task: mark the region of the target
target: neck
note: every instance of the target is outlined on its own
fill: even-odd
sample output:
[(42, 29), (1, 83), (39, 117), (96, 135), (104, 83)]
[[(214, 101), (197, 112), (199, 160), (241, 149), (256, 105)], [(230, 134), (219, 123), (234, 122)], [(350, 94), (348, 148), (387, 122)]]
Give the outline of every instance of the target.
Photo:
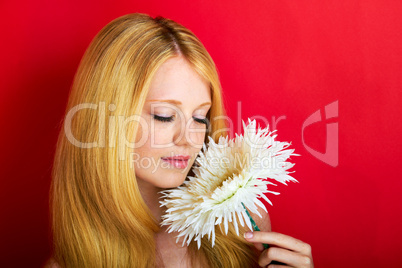
[(158, 192), (164, 190), (151, 184), (147, 182), (137, 178), (137, 182), (139, 189), (140, 192), (146, 204), (151, 211), (157, 222), (159, 223), (162, 221), (161, 217), (164, 213), (165, 209), (164, 207), (160, 207), (160, 203), (159, 202), (162, 195)]

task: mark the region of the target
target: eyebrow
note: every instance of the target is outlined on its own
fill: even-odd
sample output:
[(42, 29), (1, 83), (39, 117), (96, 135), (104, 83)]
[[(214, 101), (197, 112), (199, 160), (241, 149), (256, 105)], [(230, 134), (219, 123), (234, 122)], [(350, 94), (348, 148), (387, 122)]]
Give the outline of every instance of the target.
[[(160, 100), (156, 99), (154, 100), (148, 100), (145, 102), (164, 102), (176, 105), (182, 105), (182, 102), (175, 100)], [(206, 105), (211, 105), (211, 102), (206, 102), (201, 104), (197, 107), (208, 106)]]

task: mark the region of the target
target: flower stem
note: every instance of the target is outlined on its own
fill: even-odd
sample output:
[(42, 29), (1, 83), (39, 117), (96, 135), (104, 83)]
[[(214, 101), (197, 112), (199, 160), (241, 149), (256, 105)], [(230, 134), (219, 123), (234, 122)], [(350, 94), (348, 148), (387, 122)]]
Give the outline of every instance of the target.
[[(254, 231), (260, 231), (259, 227), (257, 225), (251, 216), (249, 212), (243, 203), (243, 202), (241, 203), (247, 214), (250, 220)], [(269, 246), (268, 245), (263, 243), (264, 248), (267, 249)]]

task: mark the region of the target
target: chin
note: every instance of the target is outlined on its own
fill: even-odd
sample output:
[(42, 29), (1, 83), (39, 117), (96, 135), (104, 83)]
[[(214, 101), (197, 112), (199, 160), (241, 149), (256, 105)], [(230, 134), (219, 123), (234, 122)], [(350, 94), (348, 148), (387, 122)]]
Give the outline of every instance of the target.
[(155, 184), (156, 187), (166, 189), (179, 187), (182, 183), (183, 185), (184, 180), (184, 179), (179, 181), (175, 180), (177, 181), (167, 181), (160, 183), (159, 182), (156, 186)]
[(168, 172), (163, 172), (164, 174), (159, 176), (158, 175), (158, 180), (156, 181), (155, 186), (161, 188), (174, 188), (179, 186), (182, 185), (186, 178), (188, 172), (183, 173), (179, 172), (169, 172), (166, 174)]

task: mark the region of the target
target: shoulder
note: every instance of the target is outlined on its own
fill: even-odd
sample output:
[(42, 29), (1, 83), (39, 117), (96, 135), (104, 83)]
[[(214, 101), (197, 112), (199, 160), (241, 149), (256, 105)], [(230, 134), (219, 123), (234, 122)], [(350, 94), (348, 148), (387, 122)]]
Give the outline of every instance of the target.
[(56, 261), (54, 258), (49, 258), (51, 259), (48, 259), (42, 268), (61, 268), (61, 267)]
[(268, 232), (272, 231), (271, 227), (271, 223), (269, 213), (267, 212), (262, 208), (258, 207), (258, 211), (262, 217), (261, 217), (254, 213), (250, 213), (251, 216), (261, 231), (265, 231)]

